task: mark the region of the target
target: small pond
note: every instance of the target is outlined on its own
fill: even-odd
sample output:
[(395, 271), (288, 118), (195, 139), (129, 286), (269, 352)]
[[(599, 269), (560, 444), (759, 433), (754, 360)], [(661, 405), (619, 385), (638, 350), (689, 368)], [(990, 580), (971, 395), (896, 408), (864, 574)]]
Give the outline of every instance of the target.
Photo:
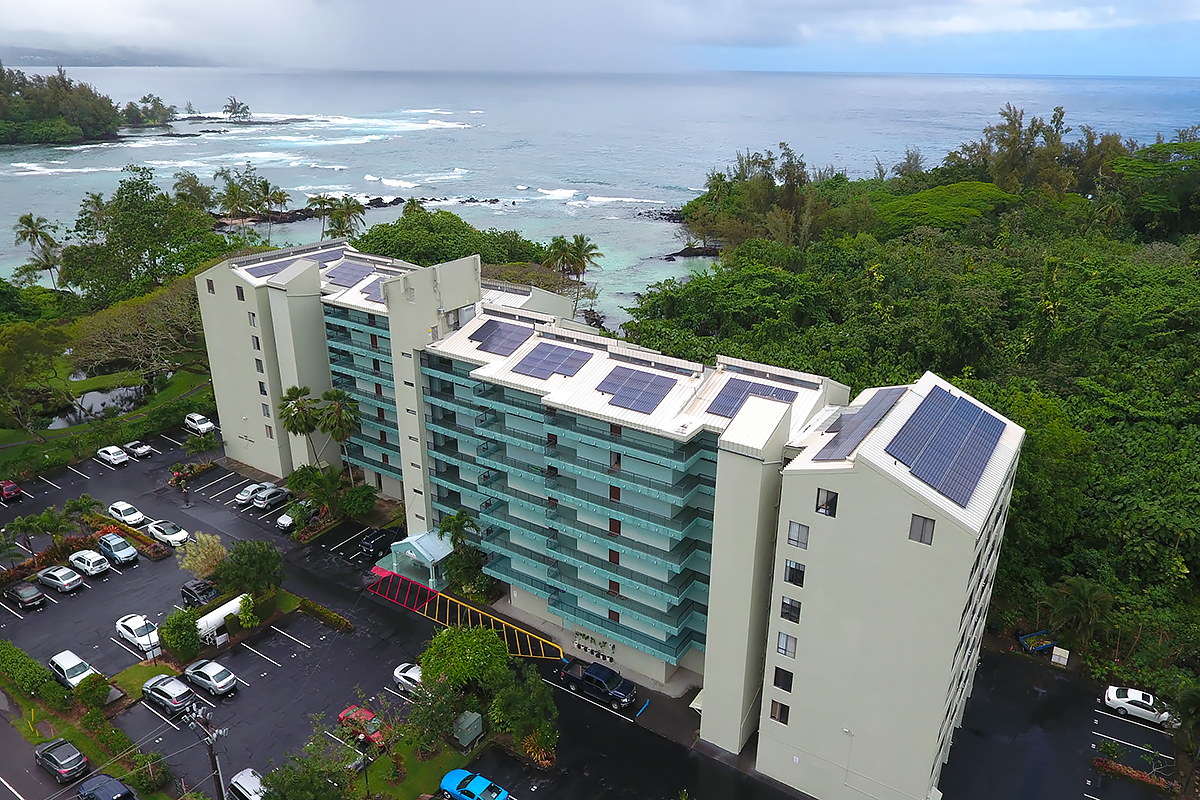
[[(144, 386), (120, 387), (106, 390), (87, 392), (79, 398), (79, 404), (96, 415), (102, 415), (110, 408), (115, 408), (121, 413), (126, 413), (135, 409), (144, 403), (146, 398), (146, 390)], [(54, 418), (48, 428), (53, 429), (63, 428), (91, 421), (93, 418), (78, 408), (73, 408), (68, 413)]]

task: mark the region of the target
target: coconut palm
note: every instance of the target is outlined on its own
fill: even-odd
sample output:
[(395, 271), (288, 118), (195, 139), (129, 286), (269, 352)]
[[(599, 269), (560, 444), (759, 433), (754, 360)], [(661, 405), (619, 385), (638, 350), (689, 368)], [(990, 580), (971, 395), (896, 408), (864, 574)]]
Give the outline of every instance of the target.
[(248, 120), (251, 116), (250, 108), (247, 104), (237, 100), (236, 96), (230, 96), (221, 111), (232, 120)]
[(325, 219), (333, 208), (333, 198), (326, 194), (317, 194), (309, 198), (307, 203), (303, 204), (305, 208), (315, 209), (317, 213), (317, 219), (321, 220), (321, 238), (325, 239)]
[(330, 214), (330, 233), (335, 237), (350, 237), (354, 235), (365, 217), (366, 207), (356, 198), (347, 194), (335, 199)]
[(85, 493), (64, 503), (64, 510), (69, 516), (74, 518), (79, 527), (81, 535), (87, 535), (88, 529), (84, 518), (99, 511), (102, 507), (102, 502)]
[(244, 229), (246, 218), (254, 205), (254, 199), (244, 185), (226, 176), (224, 188), (216, 194), (215, 198), (218, 208), (226, 214), (227, 218), (238, 221), (239, 230)]
[(57, 289), (57, 278), (62, 265), (62, 248), (55, 243), (49, 245), (42, 243), (35, 247), (30, 258), (23, 264), (14, 269), (12, 278), (19, 285), (32, 285), (36, 283), (40, 274), (44, 272), (49, 273), (53, 288)]
[(358, 402), (352, 399), (348, 393), (341, 389), (334, 388), (323, 392), (321, 398), (325, 402), (318, 412), (318, 429), (340, 443), (347, 464), (349, 464), (347, 441), (360, 427), (361, 415)]
[(589, 267), (599, 267), (597, 259), (605, 257), (603, 253), (599, 251), (599, 247), (586, 236), (581, 234), (576, 234), (570, 242), (567, 260), (570, 266), (570, 275), (580, 280)]
[(406, 201), (402, 209), (402, 216), (405, 217), (415, 214), (427, 213), (424, 207), (418, 199), (414, 197)]
[(190, 456), (200, 456), (202, 463), (207, 464), (213, 462), (212, 454), (219, 450), (220, 442), (215, 432), (210, 432), (203, 434), (190, 436), (186, 441), (184, 447), (186, 453)]
[(57, 243), (52, 235), (58, 229), (57, 225), (49, 223), (46, 218), (29, 213), (25, 213), (19, 217), (18, 222), (13, 228), (15, 234), (14, 245), (28, 244), (31, 250), (35, 251), (40, 247), (56, 247)]
[(1080, 648), (1085, 649), (1092, 634), (1109, 620), (1114, 602), (1114, 596), (1098, 583), (1082, 576), (1071, 576), (1051, 588), (1051, 622), (1053, 626), (1072, 633), (1078, 637)]
[(309, 452), (314, 462), (318, 460), (311, 436), (318, 428), (318, 409), (315, 399), (310, 396), (310, 389), (306, 386), (291, 386), (284, 393), (280, 401), (278, 412), (279, 423), (287, 433), (294, 435), (306, 436)]
[(272, 212), (276, 207), (285, 208), (290, 198), (289, 194), (279, 186), (273, 186), (268, 179), (264, 178), (254, 183), (254, 198), (256, 210), (259, 214), (265, 217), (268, 223), (268, 230), (267, 243), (270, 244), (273, 221)]
[(560, 271), (566, 276), (570, 271), (571, 245), (565, 237), (560, 235), (553, 237), (546, 249), (546, 256), (542, 266)]
[(65, 537), (72, 529), (72, 524), (68, 515), (56, 507), (52, 506), (46, 509), (36, 517), (38, 530), (42, 534), (50, 536), (55, 544), (60, 544)]
[(468, 533), (479, 534), (479, 527), (475, 519), (463, 508), (453, 514), (442, 516), (437, 531), (438, 538), (448, 539), (455, 550), (459, 550), (466, 545), (466, 537)]
[(5, 528), (15, 541), (18, 536), (24, 538), (25, 546), (32, 551), (32, 537), (41, 533), (40, 528), (38, 524), (36, 515), (26, 515), (24, 516), (19, 516), (10, 521)]

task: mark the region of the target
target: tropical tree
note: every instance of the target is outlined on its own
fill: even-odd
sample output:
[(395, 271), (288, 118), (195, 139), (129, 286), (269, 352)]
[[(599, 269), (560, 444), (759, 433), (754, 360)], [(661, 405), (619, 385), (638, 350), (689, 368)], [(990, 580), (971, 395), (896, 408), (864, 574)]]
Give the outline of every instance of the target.
[(238, 591), (256, 594), (281, 586), (285, 577), (282, 556), (275, 545), (267, 541), (249, 539), (237, 542), (229, 551), (227, 556), (216, 569), (215, 576), (218, 584), (226, 591)]
[(306, 208), (315, 210), (318, 218), (321, 223), (321, 229), (320, 238), (324, 240), (325, 232), (325, 221), (334, 205), (334, 198), (327, 194), (319, 194), (309, 198), (306, 204)]
[(291, 386), (286, 390), (281, 398), (278, 409), (278, 418), (281, 426), (289, 434), (306, 437), (309, 452), (314, 462), (318, 460), (311, 436), (318, 428), (318, 407), (315, 401), (310, 395), (310, 389), (306, 386)]
[(203, 183), (195, 173), (186, 170), (174, 173), (174, 181), (172, 188), (176, 202), (186, 203), (206, 211), (211, 209), (215, 203), (214, 195), (215, 191), (213, 186)]
[(215, 574), (217, 570), (227, 557), (228, 553), (217, 534), (207, 534), (197, 531), (193, 540), (188, 541), (176, 551), (176, 560), (179, 568), (191, 572), (198, 578), (206, 579)]
[(86, 493), (68, 500), (64, 504), (64, 512), (74, 519), (79, 528), (82, 535), (87, 535), (88, 529), (84, 517), (99, 512), (104, 505), (98, 500)]
[(58, 276), (62, 266), (62, 247), (56, 244), (40, 244), (34, 248), (29, 259), (14, 269), (12, 278), (15, 284), (32, 286), (36, 283), (40, 274), (44, 272), (49, 274), (54, 288), (58, 288)]
[(466, 537), (467, 533), (478, 534), (479, 527), (475, 519), (464, 509), (460, 509), (453, 514), (443, 515), (439, 523), (437, 534), (439, 538), (444, 540), (448, 539), (454, 549), (458, 550), (466, 546)]
[(1051, 623), (1054, 627), (1073, 633), (1078, 638), (1081, 649), (1085, 649), (1093, 633), (1109, 621), (1114, 603), (1114, 596), (1097, 582), (1082, 576), (1071, 576), (1051, 588)]
[(246, 220), (253, 206), (254, 200), (247, 188), (239, 182), (226, 178), (224, 188), (218, 192), (215, 198), (217, 206), (230, 219), (236, 221), (240, 230), (244, 230)]
[(26, 549), (32, 550), (32, 537), (36, 535), (40, 535), (41, 531), (38, 525), (37, 516), (32, 514), (16, 517), (7, 524), (4, 528), (8, 533), (12, 535), (14, 542), (18, 536), (24, 540)]
[(240, 121), (249, 119), (252, 115), (248, 105), (240, 101), (234, 96), (230, 96), (223, 107), (222, 112), (232, 120), (236, 120)]
[(349, 465), (347, 444), (350, 437), (359, 429), (361, 418), (359, 404), (345, 390), (336, 388), (323, 391), (322, 396), (324, 403), (319, 409), (317, 424), (319, 430), (340, 443), (347, 465)]
[(17, 542), (17, 532), (4, 529), (0, 529), (0, 560), (8, 560), (11, 569), (19, 561), (24, 561), (27, 554)]
[(162, 645), (183, 663), (193, 660), (199, 653), (202, 647), (202, 642), (197, 623), (199, 616), (199, 609), (181, 608), (174, 611), (165, 618), (159, 628), (159, 634)]
[(542, 263), (546, 268), (558, 270), (565, 276), (571, 274), (571, 243), (563, 236), (554, 236), (546, 249), (546, 256)]
[(215, 432), (189, 436), (184, 445), (185, 452), (190, 456), (200, 456), (203, 464), (210, 464), (213, 460), (212, 456), (219, 448), (221, 443)]
[(51, 223), (45, 218), (29, 212), (20, 216), (17, 223), (13, 228), (15, 235), (14, 245), (27, 244), (31, 250), (35, 250), (40, 246), (56, 246), (57, 243), (52, 234), (58, 231), (58, 226)]
[(336, 199), (330, 212), (330, 233), (335, 237), (352, 237), (365, 218), (366, 207), (356, 197), (346, 194)]
[(72, 529), (72, 522), (65, 512), (54, 506), (50, 506), (36, 517), (38, 531), (42, 534), (50, 536), (55, 544), (59, 544)]
[(451, 626), (436, 633), (419, 660), (423, 675), (435, 676), (444, 675), (454, 687), (462, 687), (473, 684), (489, 692), (503, 685), (510, 675), (508, 650), (503, 640), (497, 632), (489, 628)]
[(297, 495), (305, 494), (319, 513), (335, 518), (341, 516), (341, 478), (333, 467), (323, 470), (314, 465), (303, 465), (292, 472), (287, 479), (287, 488)]
[(290, 198), (289, 194), (280, 187), (270, 184), (269, 179), (263, 178), (254, 185), (256, 206), (260, 215), (264, 215), (268, 223), (268, 230), (267, 243), (270, 244), (273, 220), (272, 212), (276, 207), (285, 208)]
[(422, 204), (415, 196), (406, 201), (402, 208), (402, 217), (406, 217), (426, 213), (426, 210)]
[(582, 234), (576, 234), (570, 242), (567, 261), (570, 268), (570, 275), (581, 280), (588, 267), (598, 267), (598, 259), (605, 256), (590, 238)]
[[(1173, 702), (1173, 708), (1180, 722), (1180, 732), (1184, 735), (1186, 744), (1186, 752), (1190, 753), (1200, 740), (1200, 685), (1188, 678), (1183, 682)], [(1180, 796), (1187, 796), (1188, 789), (1196, 770), (1196, 759), (1193, 759)]]

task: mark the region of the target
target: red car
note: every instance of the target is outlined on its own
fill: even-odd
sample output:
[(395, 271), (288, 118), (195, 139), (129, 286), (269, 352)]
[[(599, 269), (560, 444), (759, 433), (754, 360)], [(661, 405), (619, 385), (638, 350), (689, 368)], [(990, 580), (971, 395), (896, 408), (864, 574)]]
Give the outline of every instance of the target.
[(385, 746), (385, 735), (388, 729), (376, 716), (372, 711), (352, 704), (338, 715), (338, 723), (357, 734), (361, 735), (381, 748)]
[(0, 483), (0, 500), (7, 501), (13, 501), (20, 500), (22, 496), (22, 492), (19, 486), (14, 482), (10, 480), (2, 480)]

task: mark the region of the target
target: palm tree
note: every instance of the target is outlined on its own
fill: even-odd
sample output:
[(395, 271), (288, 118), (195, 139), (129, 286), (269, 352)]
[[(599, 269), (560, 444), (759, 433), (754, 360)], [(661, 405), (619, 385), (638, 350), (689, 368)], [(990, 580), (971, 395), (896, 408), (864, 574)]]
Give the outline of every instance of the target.
[(268, 223), (268, 232), (267, 243), (270, 244), (273, 220), (271, 214), (275, 207), (285, 207), (290, 198), (287, 192), (280, 187), (271, 185), (268, 179), (264, 178), (253, 184), (253, 199), (256, 212), (265, 218)]
[(332, 467), (326, 470), (317, 470), (312, 475), (307, 487), (307, 493), (314, 506), (319, 512), (332, 518), (338, 518), (341, 514), (341, 495), (342, 485), (341, 478)]
[(215, 197), (218, 208), (225, 212), (227, 217), (237, 221), (240, 230), (244, 229), (246, 218), (254, 203), (253, 199), (245, 187), (238, 182), (226, 178), (225, 186)]
[(324, 240), (325, 230), (325, 220), (334, 205), (334, 200), (330, 195), (324, 194), (319, 194), (309, 198), (306, 204), (306, 208), (315, 209), (318, 217), (321, 223), (321, 231), (320, 238)]
[(358, 402), (352, 399), (348, 393), (341, 389), (334, 388), (324, 391), (321, 397), (325, 404), (318, 411), (318, 429), (335, 440), (341, 445), (346, 462), (349, 468), (347, 441), (359, 429), (361, 416)]
[(414, 214), (427, 213), (424, 207), (417, 198), (413, 197), (406, 201), (402, 209), (402, 216), (407, 217)]
[(364, 219), (366, 208), (357, 198), (347, 194), (342, 196), (335, 200), (330, 214), (330, 233), (336, 237), (349, 237), (353, 236)]
[(36, 515), (17, 516), (4, 527), (13, 537), (15, 542), (16, 537), (20, 535), (24, 539), (26, 548), (32, 551), (32, 536), (41, 534), (40, 528), (38, 524)]
[(26, 553), (16, 541), (16, 532), (8, 531), (5, 529), (0, 529), (0, 559), (9, 561), (10, 568), (15, 567), (18, 560), (25, 560)]
[(56, 243), (48, 245), (43, 243), (35, 247), (30, 258), (24, 263), (15, 268), (12, 275), (14, 282), (20, 285), (35, 285), (41, 272), (48, 272), (52, 281), (52, 286), (57, 290), (57, 278), (62, 265), (62, 248)]
[(315, 401), (310, 395), (310, 389), (306, 386), (291, 386), (284, 393), (280, 401), (278, 412), (279, 423), (287, 433), (294, 435), (301, 435), (306, 437), (310, 454), (314, 462), (318, 460), (311, 436), (318, 428), (318, 408)]
[(571, 246), (565, 237), (560, 235), (553, 237), (546, 249), (546, 256), (542, 266), (560, 271), (566, 276), (569, 272), (569, 266), (571, 255)]
[(202, 463), (209, 464), (213, 461), (211, 454), (219, 449), (220, 443), (215, 432), (207, 433), (188, 437), (184, 446), (185, 452), (190, 456), (200, 456)]
[(64, 511), (75, 519), (82, 535), (87, 535), (88, 530), (84, 518), (89, 515), (98, 512), (102, 507), (103, 503), (86, 493), (69, 500), (64, 505)]
[(56, 247), (57, 243), (51, 234), (57, 231), (58, 226), (50, 223), (45, 217), (35, 216), (30, 212), (20, 216), (17, 223), (13, 228), (15, 234), (14, 245), (28, 244), (31, 249), (35, 251), (40, 247)]
[(1073, 633), (1078, 637), (1080, 648), (1085, 649), (1092, 634), (1109, 620), (1115, 600), (1112, 594), (1098, 583), (1082, 576), (1072, 576), (1055, 585), (1052, 589), (1050, 622), (1053, 626)]
[(597, 259), (605, 257), (603, 253), (599, 251), (598, 246), (586, 236), (581, 234), (576, 234), (570, 242), (569, 253), (570, 274), (580, 280), (589, 267), (599, 267)]
[(290, 195), (287, 191), (276, 185), (271, 187), (267, 195), (268, 219), (268, 244), (270, 243), (272, 218), (270, 217), (271, 209), (276, 208), (282, 211), (286, 210), (287, 206), (290, 201)]
[(437, 534), (440, 539), (448, 539), (455, 550), (463, 548), (466, 544), (466, 537), (468, 533), (479, 534), (479, 527), (475, 519), (463, 508), (452, 514), (443, 516), (439, 523)]
[(225, 114), (232, 120), (245, 120), (251, 117), (250, 109), (248, 105), (240, 101), (234, 96), (229, 96), (221, 112)]
[(56, 507), (52, 506), (46, 509), (36, 517), (38, 530), (42, 534), (50, 536), (55, 544), (60, 544), (65, 537), (72, 529), (72, 524), (66, 513)]

